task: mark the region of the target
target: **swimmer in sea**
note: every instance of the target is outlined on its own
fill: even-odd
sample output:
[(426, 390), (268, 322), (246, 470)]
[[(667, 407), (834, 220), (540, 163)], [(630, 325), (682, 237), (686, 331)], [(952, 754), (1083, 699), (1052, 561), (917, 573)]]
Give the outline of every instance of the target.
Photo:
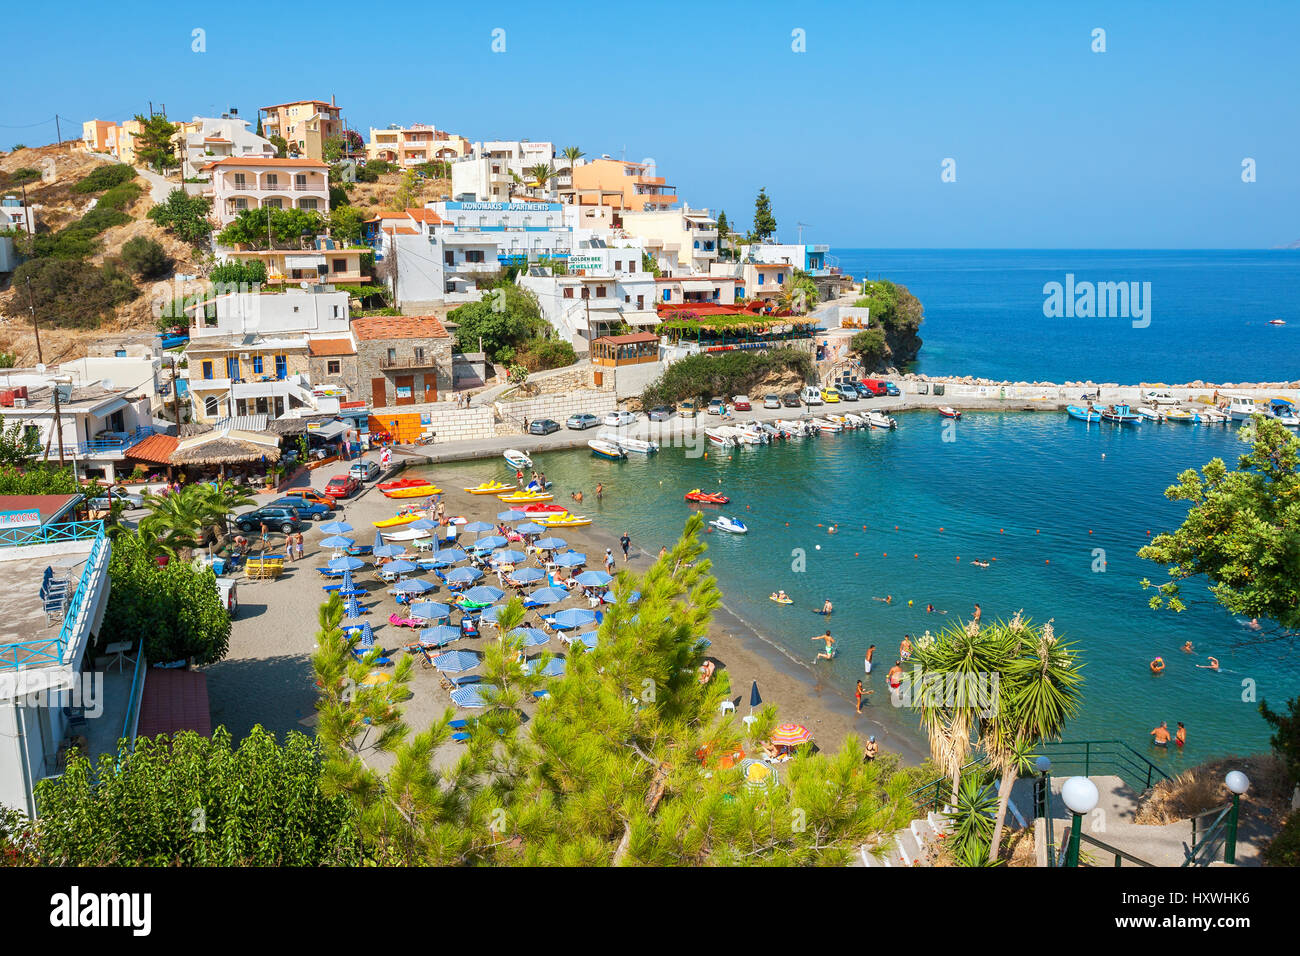
[(832, 614), (833, 610), (833, 605), (830, 599), (826, 599), (823, 605), (822, 612), (824, 615), (828, 615)]
[(873, 597), (873, 600), (885, 603), (886, 604), (892, 604), (892, 594), (881, 597)]
[(873, 660), (874, 652), (876, 648), (876, 644), (871, 644), (866, 652), (864, 666), (865, 664), (865, 671), (868, 675), (871, 673), (873, 666)]
[(911, 655), (912, 647), (910, 640), (910, 635), (905, 635), (899, 646), (899, 655), (901, 661), (908, 661)]
[(1243, 625), (1245, 628), (1253, 630), (1260, 630), (1261, 628), (1258, 618), (1252, 618), (1249, 622)]
[(1178, 722), (1175, 737), (1176, 746), (1181, 747), (1185, 746), (1186, 736), (1186, 732), (1184, 724), (1182, 722)]
[(1194, 652), (1193, 642), (1189, 640), (1183, 645), (1182, 650), (1183, 652), (1190, 653)]
[(780, 603), (785, 603), (789, 600), (786, 594), (782, 589), (777, 592), (774, 592), (770, 597), (771, 599)]
[(1154, 739), (1154, 745), (1161, 747), (1167, 747), (1170, 740), (1170, 735), (1167, 728), (1167, 722), (1162, 721), (1160, 725), (1151, 731), (1150, 734)]
[(1214, 656), (1207, 656), (1207, 659), (1210, 663), (1203, 665), (1195, 665), (1199, 668), (1217, 671), (1220, 669), (1219, 661)]
[(824, 642), (824, 650), (818, 653), (814, 659), (814, 663), (821, 659), (833, 660), (836, 652), (835, 647), (835, 641), (829, 629), (823, 635), (814, 636), (811, 640)]
[(976, 603), (974, 606), (973, 623), (978, 624), (980, 620), (982, 612), (980, 604)]
[(887, 674), (887, 678), (891, 691), (897, 691), (901, 686), (904, 671), (899, 660), (893, 666)]

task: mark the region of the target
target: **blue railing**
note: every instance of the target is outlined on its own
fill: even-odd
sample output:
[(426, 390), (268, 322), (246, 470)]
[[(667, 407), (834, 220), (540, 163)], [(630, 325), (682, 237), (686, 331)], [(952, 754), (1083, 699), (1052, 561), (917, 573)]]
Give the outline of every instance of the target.
[(144, 647), (144, 639), (142, 638), (137, 654), (133, 674), (133, 678), (121, 735), (119, 739), (126, 739), (129, 743), (130, 748), (134, 749), (135, 735), (133, 726), (137, 721), (143, 690), (144, 677), (146, 666)]
[[(65, 610), (63, 621), (57, 636), (0, 644), (0, 670), (15, 669), (31, 665), (60, 664), (78, 626), (78, 619), (93, 588), (93, 579), (98, 571), (101, 560), (106, 561), (108, 543), (104, 534), (102, 522), (74, 522), (67, 525), (51, 525), (27, 533), (32, 538), (22, 542), (5, 542), (9, 544), (37, 544), (93, 538), (81, 576)], [(20, 529), (13, 529), (3, 533), (2, 537), (9, 537)]]
[[(151, 426), (143, 426), (120, 438), (100, 438), (74, 443), (63, 443), (64, 455), (75, 454), (84, 455), (107, 454), (119, 454), (155, 432)], [(51, 444), (51, 454), (57, 454), (58, 448), (57, 444)]]
[(19, 546), (29, 546), (90, 539), (103, 536), (103, 521), (77, 521), (55, 524), (48, 524), (33, 528), (11, 528), (0, 531), (0, 547)]

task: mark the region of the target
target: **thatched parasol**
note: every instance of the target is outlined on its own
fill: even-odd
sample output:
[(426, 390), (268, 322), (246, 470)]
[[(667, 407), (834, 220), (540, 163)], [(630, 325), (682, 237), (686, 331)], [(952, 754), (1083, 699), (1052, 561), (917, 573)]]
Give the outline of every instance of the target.
[(223, 432), (213, 432), (183, 440), (171, 457), (172, 465), (221, 465), (265, 461), (274, 462), (279, 460), (280, 452), (277, 439), (271, 436), (255, 435), (227, 430)]

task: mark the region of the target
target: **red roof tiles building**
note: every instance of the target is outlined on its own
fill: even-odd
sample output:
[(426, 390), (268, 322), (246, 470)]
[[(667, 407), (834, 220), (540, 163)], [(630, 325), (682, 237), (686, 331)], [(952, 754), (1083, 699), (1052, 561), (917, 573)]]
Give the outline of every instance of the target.
[(369, 341), (388, 339), (421, 338), (450, 338), (449, 334), (436, 316), (375, 316), (353, 319), (351, 326), (354, 334), (358, 340)]

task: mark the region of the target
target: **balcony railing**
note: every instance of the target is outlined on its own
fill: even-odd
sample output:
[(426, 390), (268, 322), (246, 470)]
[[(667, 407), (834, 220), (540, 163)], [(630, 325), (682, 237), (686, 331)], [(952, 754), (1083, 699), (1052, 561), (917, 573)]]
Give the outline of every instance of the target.
[(413, 354), (411, 355), (390, 357), (386, 356), (380, 358), (380, 369), (403, 368), (431, 368), (436, 366), (435, 356), (431, 354), (421, 356)]
[[(0, 545), (19, 546), (54, 542), (93, 539), (81, 576), (66, 608), (61, 629), (56, 637), (45, 637), (11, 643), (0, 644), (0, 670), (13, 669), (34, 665), (61, 663), (66, 649), (75, 635), (88, 597), (93, 588), (93, 580), (107, 559), (107, 543), (102, 522), (96, 521), (42, 526), (37, 529), (10, 529), (0, 534)], [(23, 536), (23, 540), (8, 540), (17, 535)], [(36, 600), (38, 595), (32, 594), (32, 600)]]
[[(132, 432), (111, 438), (100, 438), (74, 443), (67, 443), (63, 445), (64, 454), (95, 455), (106, 455), (120, 454), (154, 432), (152, 426), (142, 426)], [(57, 454), (58, 444), (51, 445), (52, 453)]]

